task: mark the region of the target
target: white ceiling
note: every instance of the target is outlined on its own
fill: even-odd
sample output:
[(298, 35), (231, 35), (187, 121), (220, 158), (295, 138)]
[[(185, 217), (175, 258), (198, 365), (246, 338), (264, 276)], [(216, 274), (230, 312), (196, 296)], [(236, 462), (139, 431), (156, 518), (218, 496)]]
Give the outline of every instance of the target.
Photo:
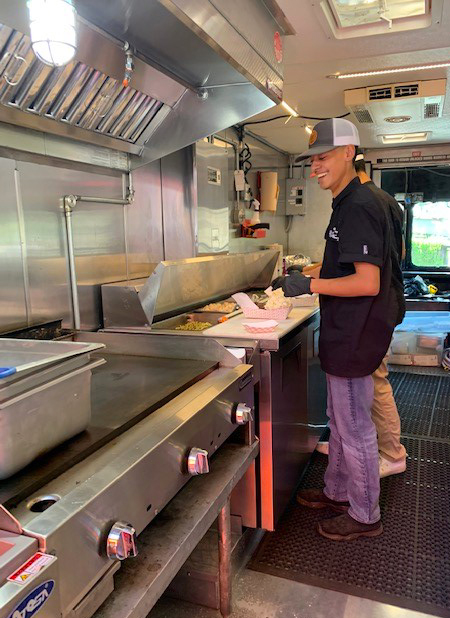
[[(348, 111), (344, 106), (344, 90), (368, 86), (442, 78), (447, 78), (447, 91), (442, 118), (393, 126), (387, 123), (380, 125), (359, 125), (362, 146), (366, 148), (382, 147), (377, 134), (386, 133), (433, 131), (427, 143), (450, 143), (450, 74), (448, 68), (442, 68), (389, 75), (341, 80), (330, 79), (325, 76), (338, 72), (342, 73), (450, 61), (450, 0), (444, 0), (443, 5), (442, 21), (425, 29), (337, 40), (322, 24), (317, 15), (318, 0), (278, 0), (278, 3), (297, 34), (284, 38), (284, 100), (304, 116), (331, 117), (344, 114)], [(248, 129), (289, 153), (299, 153), (307, 147), (308, 137), (304, 129), (305, 122), (311, 125), (316, 122), (293, 118), (287, 123), (282, 119), (259, 125), (248, 125)], [(279, 105), (251, 119), (260, 120), (287, 113)]]

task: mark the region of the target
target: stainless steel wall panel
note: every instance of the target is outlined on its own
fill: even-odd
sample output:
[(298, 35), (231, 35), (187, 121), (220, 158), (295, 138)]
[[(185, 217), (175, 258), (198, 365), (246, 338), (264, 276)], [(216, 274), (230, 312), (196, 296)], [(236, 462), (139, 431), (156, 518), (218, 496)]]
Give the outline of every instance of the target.
[(196, 230), (197, 226), (196, 217), (196, 189), (194, 179), (194, 147), (187, 147), (161, 159), (162, 196), (163, 202), (163, 228), (165, 260), (170, 260), (193, 257), (196, 253)]
[(196, 166), (198, 210), (198, 254), (227, 252), (229, 248), (229, 229), (228, 190), (228, 149), (205, 142), (196, 142)]
[(0, 200), (0, 212), (1, 216), (0, 237), (0, 331), (5, 331), (26, 326), (27, 322), (21, 247), (21, 241), (19, 229), (19, 223), (16, 206), (16, 197), (14, 175), (15, 162), (7, 159), (0, 159), (0, 176), (2, 180), (2, 192)]
[[(64, 195), (73, 193), (83, 195), (118, 198), (122, 198), (122, 187), (121, 176), (116, 177), (93, 174), (71, 169), (58, 168), (30, 163), (18, 163), (25, 225), (28, 274), (29, 274), (31, 312), (30, 319), (33, 323), (62, 317), (65, 324), (70, 324), (71, 314), (67, 267), (64, 219), (59, 199)], [(126, 275), (126, 261), (124, 253), (123, 207), (92, 204), (86, 205), (78, 204), (73, 214), (74, 240), (82, 322), (82, 328), (93, 328), (98, 327), (100, 283), (123, 279)]]
[(152, 270), (152, 264), (158, 263), (164, 259), (162, 211), (161, 178), (161, 165), (159, 160), (140, 169), (133, 173), (133, 184), (135, 192), (133, 204), (125, 207), (128, 262), (129, 279), (148, 276)]

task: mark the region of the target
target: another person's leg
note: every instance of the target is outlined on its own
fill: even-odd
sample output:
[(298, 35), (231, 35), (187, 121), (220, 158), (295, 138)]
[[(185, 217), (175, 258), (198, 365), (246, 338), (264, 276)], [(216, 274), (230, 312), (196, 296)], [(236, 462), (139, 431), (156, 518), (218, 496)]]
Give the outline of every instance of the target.
[(374, 421), (378, 438), (378, 448), (380, 455), (380, 476), (382, 477), (403, 472), (406, 470), (406, 452), (405, 448), (400, 441), (400, 435), (401, 431), (400, 420), (391, 385), (388, 379), (387, 357), (385, 357), (380, 366), (372, 375), (374, 383), (374, 398), (372, 408), (372, 420)]

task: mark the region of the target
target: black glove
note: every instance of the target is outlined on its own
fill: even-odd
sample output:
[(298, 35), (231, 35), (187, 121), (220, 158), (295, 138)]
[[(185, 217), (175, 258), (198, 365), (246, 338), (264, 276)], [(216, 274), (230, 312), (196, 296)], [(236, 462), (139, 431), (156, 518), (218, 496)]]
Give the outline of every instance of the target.
[(288, 275), (284, 277), (279, 277), (272, 282), (272, 289), (275, 290), (281, 287), (286, 297), (293, 297), (305, 294), (312, 294), (311, 289), (311, 279), (294, 270)]
[(284, 281), (285, 277), (283, 276), (279, 276), (272, 281), (271, 286), (274, 291), (279, 288), (282, 287), (282, 282)]
[(291, 274), (291, 272), (297, 271), (301, 273), (302, 273), (303, 269), (303, 266), (295, 265), (288, 267), (287, 269), (287, 273), (290, 274)]

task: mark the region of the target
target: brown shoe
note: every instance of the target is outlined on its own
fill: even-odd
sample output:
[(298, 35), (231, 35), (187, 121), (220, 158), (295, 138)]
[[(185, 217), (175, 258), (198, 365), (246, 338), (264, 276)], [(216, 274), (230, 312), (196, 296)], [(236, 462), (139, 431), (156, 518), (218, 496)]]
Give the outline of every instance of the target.
[(367, 524), (361, 523), (352, 518), (348, 513), (322, 521), (318, 523), (318, 532), (326, 538), (335, 541), (348, 541), (356, 539), (360, 537), (376, 537), (382, 534), (383, 528), (381, 520), (373, 524)]
[(346, 512), (350, 506), (349, 502), (340, 502), (332, 500), (325, 495), (322, 489), (307, 489), (298, 491), (296, 499), (298, 503), (309, 508), (315, 509), (330, 508), (337, 512)]

